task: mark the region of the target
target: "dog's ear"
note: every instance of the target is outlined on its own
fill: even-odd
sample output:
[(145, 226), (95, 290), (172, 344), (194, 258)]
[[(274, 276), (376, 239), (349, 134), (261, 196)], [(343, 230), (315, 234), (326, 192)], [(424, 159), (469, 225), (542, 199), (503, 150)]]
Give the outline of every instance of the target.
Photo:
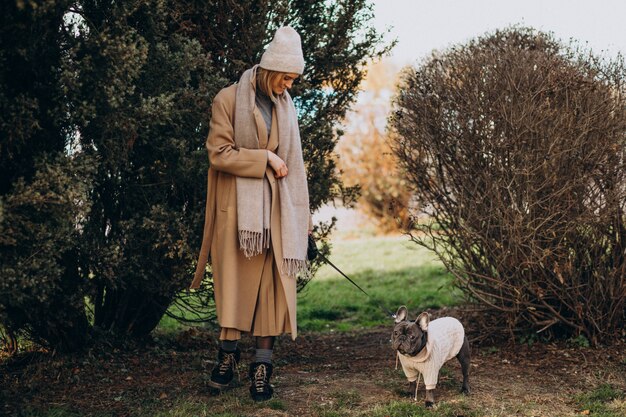
[(423, 312), (417, 317), (416, 322), (420, 327), (423, 332), (427, 331), (430, 320), (430, 314), (426, 312)]
[(399, 323), (407, 319), (408, 313), (407, 308), (404, 306), (400, 306), (402, 307), (399, 307), (395, 315), (395, 323)]

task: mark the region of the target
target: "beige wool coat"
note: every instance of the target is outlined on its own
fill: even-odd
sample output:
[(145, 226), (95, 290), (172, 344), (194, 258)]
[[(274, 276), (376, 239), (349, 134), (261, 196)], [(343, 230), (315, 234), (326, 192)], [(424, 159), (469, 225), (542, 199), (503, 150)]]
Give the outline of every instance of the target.
[[(267, 177), (271, 188), (271, 221), (270, 225), (272, 248), (276, 260), (282, 260), (282, 251), (279, 194), (273, 169), (267, 163), (267, 150), (276, 152), (278, 145), (278, 132), (276, 110), (273, 110), (271, 133), (269, 137), (264, 120), (258, 108), (253, 108), (260, 149), (237, 148), (234, 141), (234, 121), (237, 85), (233, 85), (221, 90), (213, 100), (209, 133), (206, 143), (209, 156), (208, 184), (203, 239), (196, 271), (191, 288), (198, 288), (203, 277), (206, 265), (210, 258), (214, 283), (214, 291), (218, 321), (221, 327), (249, 331), (251, 327), (264, 263), (264, 256), (258, 256), (248, 259), (239, 248), (237, 222), (236, 176), (256, 178)], [(279, 275), (288, 308), (292, 339), (297, 337), (296, 304), (296, 279)]]

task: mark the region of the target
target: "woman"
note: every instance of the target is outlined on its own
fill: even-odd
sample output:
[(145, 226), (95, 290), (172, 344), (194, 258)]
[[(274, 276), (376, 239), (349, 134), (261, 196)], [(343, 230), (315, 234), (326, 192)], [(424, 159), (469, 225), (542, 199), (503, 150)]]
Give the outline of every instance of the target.
[(214, 99), (207, 145), (210, 163), (203, 242), (192, 288), (199, 288), (209, 256), (211, 260), (217, 316), (221, 328), (218, 362), (212, 372), (209, 386), (221, 390), (226, 389), (232, 380), (240, 355), (237, 343), (244, 331), (256, 336), (256, 356), (249, 369), (250, 393), (255, 402), (272, 398), (273, 390), (269, 382), (273, 371), (272, 352), (275, 336), (287, 333), (296, 338), (296, 274), (306, 272), (307, 235), (311, 230), (308, 191), (296, 111), (288, 92), (293, 82), (305, 69), (299, 34), (291, 27), (281, 27), (263, 55), (259, 64), (244, 72), (238, 83), (221, 90)]

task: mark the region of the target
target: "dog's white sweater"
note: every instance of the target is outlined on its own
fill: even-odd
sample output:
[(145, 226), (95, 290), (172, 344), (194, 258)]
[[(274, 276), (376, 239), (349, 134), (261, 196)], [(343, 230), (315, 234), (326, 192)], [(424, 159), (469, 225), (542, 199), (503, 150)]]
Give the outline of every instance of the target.
[(462, 325), (457, 319), (450, 317), (445, 317), (431, 321), (428, 326), (427, 333), (427, 343), (425, 348), (415, 356), (407, 356), (398, 352), (399, 358), (404, 372), (407, 378), (411, 382), (416, 381), (420, 372), (423, 376), (425, 385), (428, 390), (435, 388), (438, 380), (438, 374), (440, 369), (445, 362), (453, 358), (459, 353), (464, 341), (464, 330)]

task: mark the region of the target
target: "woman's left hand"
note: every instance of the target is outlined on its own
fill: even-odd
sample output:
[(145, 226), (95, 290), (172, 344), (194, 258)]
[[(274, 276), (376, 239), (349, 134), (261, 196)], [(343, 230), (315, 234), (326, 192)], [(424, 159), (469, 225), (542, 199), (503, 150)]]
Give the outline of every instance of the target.
[(274, 170), (274, 174), (275, 178), (280, 178), (285, 177), (288, 173), (288, 169), (284, 161), (274, 153), (268, 150), (268, 163), (272, 168)]

